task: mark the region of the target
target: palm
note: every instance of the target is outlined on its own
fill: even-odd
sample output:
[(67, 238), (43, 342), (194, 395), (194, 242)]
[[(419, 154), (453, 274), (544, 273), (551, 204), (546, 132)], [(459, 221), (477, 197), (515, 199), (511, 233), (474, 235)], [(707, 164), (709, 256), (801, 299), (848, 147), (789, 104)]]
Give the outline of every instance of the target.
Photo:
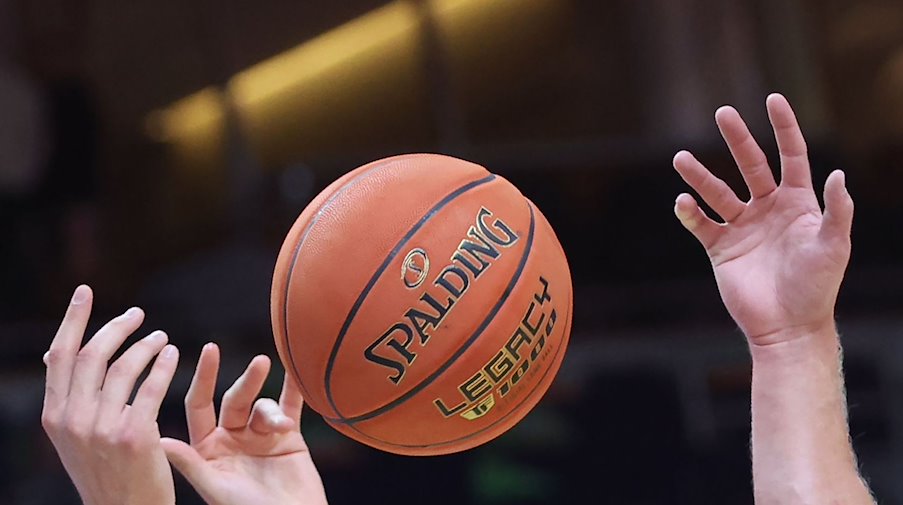
[(716, 178), (688, 153), (680, 153), (675, 158), (675, 166), (684, 178), (727, 223), (717, 224), (703, 214), (691, 196), (685, 194), (678, 198), (676, 210), (681, 220), (703, 244), (708, 252), (725, 306), (746, 335), (755, 341), (768, 342), (771, 336), (789, 327), (817, 326), (832, 318), (832, 310), (849, 256), (849, 222), (853, 210), (844, 189), (842, 173), (833, 174), (826, 186), (827, 211), (823, 216), (812, 187), (804, 141), (789, 106), (784, 100), (769, 99), (769, 108), (782, 156), (783, 177), (779, 187), (764, 161), (764, 156), (734, 109), (721, 109), (716, 117), (726, 140), (749, 187), (752, 197), (749, 202), (741, 202), (724, 182)]
[(181, 471), (208, 503), (216, 505), (279, 504), (321, 505), (327, 502), (319, 476), (300, 431), (300, 419), (303, 402), (301, 394), (293, 380), (286, 376), (279, 402), (269, 399), (256, 399), (269, 371), (270, 363), (268, 358), (261, 356), (252, 360), (245, 372), (224, 395), (218, 423), (214, 409), (213, 401), (219, 358), (217, 346), (206, 346), (200, 357), (195, 376), (186, 398), (186, 407), (191, 445), (172, 439), (163, 439), (163, 445), (171, 462)]
[(726, 306), (735, 320), (751, 322), (743, 331), (749, 335), (768, 335), (780, 330), (777, 321), (795, 321), (799, 324), (814, 324), (832, 308), (833, 300), (826, 297), (825, 293), (836, 292), (843, 271), (836, 266), (846, 262), (846, 254), (826, 246), (818, 237), (822, 221), (821, 211), (809, 192), (795, 188), (780, 188), (766, 198), (753, 202), (711, 250), (711, 257), (716, 279)]
[[(195, 449), (216, 475), (214, 482), (221, 486), (218, 494), (234, 497), (238, 503), (255, 503), (255, 497), (271, 496), (271, 503), (291, 503), (299, 497), (310, 494), (308, 482), (318, 481), (317, 472), (305, 443), (299, 431), (294, 431), (278, 434), (261, 435), (246, 427), (232, 430), (219, 427), (195, 445)], [(272, 490), (279, 490), (280, 496), (272, 496)], [(285, 484), (291, 484), (287, 490)]]

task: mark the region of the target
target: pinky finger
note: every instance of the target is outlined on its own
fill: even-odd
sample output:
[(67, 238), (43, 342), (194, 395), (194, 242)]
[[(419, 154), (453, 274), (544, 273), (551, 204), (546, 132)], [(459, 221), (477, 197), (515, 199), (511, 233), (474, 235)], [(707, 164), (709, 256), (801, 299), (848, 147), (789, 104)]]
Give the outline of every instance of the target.
[(676, 216), (684, 227), (693, 234), (702, 245), (708, 250), (717, 240), (720, 235), (722, 230), (721, 226), (706, 215), (699, 206), (695, 199), (687, 193), (683, 193), (677, 197), (675, 204), (674, 211)]
[(178, 361), (178, 349), (172, 345), (167, 345), (159, 354), (150, 372), (138, 390), (131, 410), (142, 419), (156, 419), (175, 372)]

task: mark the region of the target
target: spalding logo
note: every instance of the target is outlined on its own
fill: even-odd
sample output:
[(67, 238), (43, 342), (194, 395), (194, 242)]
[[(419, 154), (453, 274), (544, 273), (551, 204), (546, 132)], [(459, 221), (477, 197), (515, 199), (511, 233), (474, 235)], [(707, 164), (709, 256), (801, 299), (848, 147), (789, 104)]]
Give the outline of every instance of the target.
[[(465, 295), (472, 283), (478, 282), (484, 271), (501, 258), (503, 249), (509, 248), (519, 240), (519, 236), (502, 220), (494, 217), (490, 210), (482, 207), (475, 217), (475, 221), (451, 256), (443, 269), (433, 278), (433, 282), (427, 286), (417, 302), (401, 315), (399, 319), (365, 349), (364, 358), (368, 361), (392, 371), (386, 377), (393, 385), (398, 385), (405, 375), (408, 368), (427, 344), (433, 330), (439, 327), (458, 301)], [(402, 265), (408, 265), (407, 259)]]
[(401, 273), (401, 277), (406, 287), (410, 289), (413, 289), (421, 285), (427, 277), (429, 269), (429, 259), (425, 251), (419, 248), (415, 248), (408, 253), (402, 264)]

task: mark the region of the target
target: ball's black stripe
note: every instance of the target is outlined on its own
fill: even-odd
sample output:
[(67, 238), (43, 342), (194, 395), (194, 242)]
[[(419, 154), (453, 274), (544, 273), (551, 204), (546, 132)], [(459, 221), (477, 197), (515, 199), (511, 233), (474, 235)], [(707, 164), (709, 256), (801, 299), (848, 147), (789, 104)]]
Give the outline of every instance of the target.
[(517, 283), (520, 279), (526, 265), (531, 252), (535, 233), (535, 218), (532, 207), (529, 205), (530, 217), (530, 225), (524, 251), (515, 272), (494, 306), (469, 338), (459, 347), (455, 353), (425, 379), (399, 397), (383, 406), (365, 414), (339, 420), (329, 419), (334, 422), (338, 421), (348, 425), (376, 417), (394, 408), (408, 400), (433, 382), (449, 368), (483, 333), (507, 301)]
[[(372, 436), (350, 425), (355, 431), (372, 440), (395, 447), (417, 449), (434, 448), (462, 442), (469, 440), (489, 430), (508, 419), (513, 415), (521, 411), (518, 409), (513, 409), (499, 419), (475, 432), (455, 439), (427, 444), (413, 445), (415, 444), (400, 444), (383, 440)], [(525, 403), (537, 390), (550, 372), (551, 367), (545, 369), (541, 378), (525, 397), (521, 404)], [(571, 318), (573, 309), (571, 305), (563, 324), (564, 332), (569, 332), (568, 324)], [(566, 345), (560, 345), (551, 359), (553, 363), (561, 352), (565, 350)], [(331, 422), (337, 422), (334, 420), (330, 419)]]
[(331, 388), (331, 377), (338, 351), (353, 320), (364, 301), (383, 273), (409, 240), (444, 207), (468, 191), (493, 181), (497, 176), (490, 175), (481, 179), (470, 182), (452, 192), (436, 204), (403, 236), (373, 275), (353, 305), (336, 339), (328, 360), (324, 380), (327, 399), (340, 421), (347, 421), (338, 408), (334, 400)]
[[(387, 163), (378, 163), (356, 176), (334, 192), (320, 207), (314, 217), (310, 220), (297, 243), (286, 278), (284, 302), (282, 313), (282, 326), (284, 330), (283, 340), (291, 363), (291, 372), (300, 388), (303, 396), (307, 397), (307, 391), (297, 370), (297, 365), (294, 360), (294, 355), (291, 348), (291, 339), (289, 338), (288, 317), (289, 298), (292, 275), (297, 263), (300, 252), (313, 227), (319, 220), (331, 203), (343, 193), (355, 185), (362, 179), (378, 168), (384, 167)], [(385, 161), (395, 161), (391, 159)]]

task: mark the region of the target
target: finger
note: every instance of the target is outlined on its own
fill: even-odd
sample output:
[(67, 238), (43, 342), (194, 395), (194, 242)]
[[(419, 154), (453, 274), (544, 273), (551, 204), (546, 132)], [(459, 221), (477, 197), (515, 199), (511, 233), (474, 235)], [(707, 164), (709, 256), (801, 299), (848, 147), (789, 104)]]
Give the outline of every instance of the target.
[(735, 220), (745, 208), (745, 204), (739, 199), (731, 188), (722, 180), (715, 176), (688, 151), (679, 151), (673, 159), (673, 166), (687, 184), (691, 186), (702, 198), (724, 221), (729, 222)]
[(825, 209), (822, 223), (819, 233), (823, 240), (832, 241), (839, 240), (849, 243), (854, 211), (854, 203), (845, 185), (845, 175), (843, 171), (837, 170), (830, 174), (826, 182), (824, 192)]
[(696, 201), (691, 195), (685, 193), (678, 196), (676, 201), (674, 210), (675, 214), (683, 226), (694, 235), (697, 239), (707, 250), (716, 242), (722, 231), (722, 227), (707, 216), (698, 205)]
[(178, 349), (173, 345), (166, 345), (158, 355), (150, 372), (139, 388), (132, 404), (132, 412), (141, 419), (156, 420), (161, 406), (168, 390), (178, 364)]
[(293, 377), (287, 371), (284, 378), (282, 390), (280, 395), (279, 404), (283, 412), (294, 421), (296, 427), (300, 428), (300, 422), (303, 406), (303, 398), (299, 386)]
[(287, 416), (279, 405), (275, 400), (268, 398), (260, 398), (254, 404), (248, 424), (251, 430), (259, 434), (282, 433), (289, 431), (295, 428), (295, 424), (294, 420)]
[(214, 396), (220, 359), (219, 347), (213, 343), (208, 343), (203, 348), (190, 386), (185, 398), (186, 417), (188, 426), (189, 439), (192, 444), (196, 444), (212, 432), (216, 426), (216, 416), (214, 402)]
[(133, 390), (138, 377), (151, 361), (163, 348), (167, 344), (168, 336), (162, 331), (155, 331), (133, 345), (108, 368), (101, 393), (100, 421), (115, 419), (123, 410)]
[(792, 187), (813, 188), (806, 143), (795, 115), (788, 101), (781, 94), (770, 94), (766, 101), (769, 118), (773, 127), (781, 159), (782, 175), (782, 183)]
[(240, 428), (247, 426), (252, 404), (260, 392), (270, 368), (270, 361), (268, 357), (262, 355), (254, 357), (245, 371), (226, 392), (223, 397), (220, 413), (219, 425), (227, 429)]
[(168, 460), (189, 482), (196, 490), (200, 490), (207, 489), (212, 476), (209, 471), (206, 460), (193, 447), (182, 441), (173, 438), (163, 437), (160, 441), (161, 446)]
[(109, 362), (115, 352), (122, 344), (143, 322), (144, 314), (140, 308), (133, 307), (103, 326), (78, 353), (70, 387), (70, 400), (80, 404), (86, 401), (95, 399), (99, 394)]
[(90, 288), (84, 284), (77, 287), (73, 295), (63, 320), (47, 352), (44, 356), (44, 361), (47, 366), (44, 403), (43, 409), (45, 416), (57, 416), (65, 405), (70, 388), (70, 383), (77, 353), (89, 320), (93, 298), (93, 294)]
[(747, 126), (737, 111), (733, 107), (723, 106), (716, 111), (715, 118), (721, 134), (728, 146), (753, 198), (760, 198), (770, 193), (776, 189), (777, 185), (764, 153), (751, 134)]

